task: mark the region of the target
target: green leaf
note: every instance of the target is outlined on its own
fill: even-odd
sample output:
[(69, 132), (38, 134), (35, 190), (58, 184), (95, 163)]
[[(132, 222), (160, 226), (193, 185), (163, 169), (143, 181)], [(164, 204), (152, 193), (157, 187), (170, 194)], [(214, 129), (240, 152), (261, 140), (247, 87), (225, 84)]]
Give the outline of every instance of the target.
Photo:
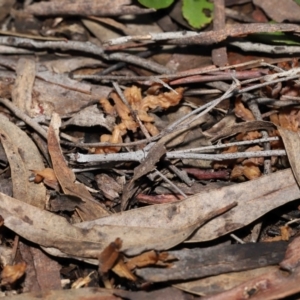
[(183, 2), (182, 13), (184, 17), (192, 27), (199, 29), (200, 28), (211, 22), (212, 18), (213, 3), (211, 3), (206, 0), (183, 0)]
[(160, 9), (168, 7), (175, 1), (173, 0), (138, 0), (138, 2), (144, 6), (148, 7), (149, 8)]
[(249, 39), (249, 40), (257, 43), (258, 42), (265, 44), (271, 44), (290, 45), (300, 45), (300, 42), (299, 37), (294, 36), (287, 33), (278, 32), (274, 32), (272, 33), (257, 33), (248, 35), (247, 39)]
[(300, 4), (300, 0), (294, 0), (294, 2), (296, 2), (299, 6)]

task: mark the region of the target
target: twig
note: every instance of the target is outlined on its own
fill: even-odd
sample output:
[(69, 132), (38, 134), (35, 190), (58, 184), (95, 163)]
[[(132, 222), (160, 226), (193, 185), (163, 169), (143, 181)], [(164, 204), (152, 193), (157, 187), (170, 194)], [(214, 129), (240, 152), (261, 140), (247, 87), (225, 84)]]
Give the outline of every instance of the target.
[(284, 150), (267, 150), (269, 151), (239, 152), (234, 153), (214, 154), (208, 154), (186, 153), (176, 153), (176, 151), (168, 152), (166, 153), (166, 157), (169, 158), (192, 159), (210, 160), (219, 161), (233, 159), (244, 158), (259, 157), (278, 156), (282, 156), (286, 155), (286, 151)]
[(255, 60), (247, 62), (218, 68), (214, 66), (197, 69), (193, 69), (188, 71), (179, 72), (174, 74), (167, 74), (152, 76), (114, 76), (112, 75), (108, 76), (92, 75), (88, 75), (72, 74), (72, 78), (77, 79), (83, 79), (104, 80), (127, 81), (127, 82), (134, 81), (152, 81), (157, 82), (154, 80), (161, 79), (172, 79), (190, 76), (194, 75), (207, 74), (212, 73), (218, 71), (222, 71), (235, 68), (239, 68), (252, 65), (260, 64), (263, 60)]
[(105, 41), (104, 45), (110, 45), (108, 46), (123, 44), (132, 41), (150, 41), (148, 40), (155, 41), (161, 41), (171, 39), (178, 39), (187, 37), (196, 36), (198, 35), (198, 33), (193, 31), (176, 31), (178, 32), (174, 32), (154, 33), (148, 33), (144, 35), (129, 36), (125, 36), (112, 39)]
[(141, 57), (120, 52), (121, 53), (113, 53), (107, 56), (106, 59), (111, 60), (121, 61), (139, 66), (155, 72), (161, 74), (170, 74), (174, 72), (168, 68), (157, 63), (153, 61), (145, 59)]
[(197, 33), (189, 31), (158, 33), (150, 33), (146, 35), (142, 36), (128, 36), (127, 39), (123, 37), (122, 39), (118, 38), (107, 41), (108, 45), (123, 43), (132, 40), (139, 41), (139, 38), (142, 38), (142, 41), (148, 40), (155, 41), (166, 41), (167, 44), (183, 45), (200, 44), (205, 45), (209, 45), (220, 42), (226, 40), (230, 36), (238, 36), (261, 32), (273, 32), (280, 31), (285, 32), (294, 31), (298, 32), (300, 28), (297, 24), (269, 24), (253, 23), (251, 24), (241, 24), (229, 26), (221, 30), (214, 31), (210, 31)]
[(0, 36), (0, 44), (7, 45), (24, 48), (28, 48), (43, 49), (48, 48), (52, 49), (71, 50), (81, 51), (87, 53), (91, 53), (106, 59), (109, 57), (104, 53), (104, 49), (90, 42), (68, 41), (69, 40), (63, 41), (42, 41), (26, 38), (17, 37), (11, 36)]
[[(119, 62), (113, 65), (108, 67), (97, 74), (94, 75), (106, 75), (112, 72), (122, 68), (126, 66), (126, 62)], [(146, 50), (148, 51), (144, 51), (137, 54), (137, 56), (141, 57), (146, 58), (153, 54), (154, 54), (154, 50)]]
[[(249, 109), (251, 110), (256, 120), (262, 121), (263, 119), (261, 114), (257, 103), (253, 97), (252, 95), (252, 99), (248, 100), (245, 99), (248, 104)], [(271, 158), (265, 158), (264, 161), (264, 174), (266, 175), (271, 173)], [(271, 146), (269, 142), (264, 142), (263, 145), (265, 151), (271, 150)], [(263, 138), (267, 139), (269, 136), (268, 132), (266, 130), (262, 130), (260, 131), (261, 133)], [(247, 97), (245, 93), (243, 96), (243, 97)]]
[(42, 127), (42, 126), (35, 121), (23, 112), (10, 101), (9, 100), (4, 98), (0, 98), (0, 103), (2, 103), (4, 105), (15, 114), (18, 118), (22, 120), (28, 125), (31, 127), (42, 136), (46, 139), (47, 139), (47, 133)]
[(168, 183), (179, 193), (184, 197), (187, 198), (187, 195), (179, 188), (171, 181), (163, 174), (159, 171), (156, 168), (153, 173), (161, 177), (164, 181)]
[[(295, 75), (288, 77), (280, 78), (267, 82), (261, 83), (248, 87), (238, 90), (228, 92), (222, 96), (198, 108), (182, 118), (182, 119), (178, 120), (170, 125), (165, 129), (157, 136), (153, 137), (149, 140), (142, 140), (134, 142), (114, 144), (110, 143), (97, 143), (75, 144), (70, 144), (70, 145), (84, 148), (87, 147), (116, 146), (114, 147), (125, 146), (133, 146), (143, 144), (149, 142), (153, 142), (157, 140), (166, 134), (171, 132), (181, 123), (187, 119), (191, 116), (196, 114), (202, 111), (207, 108), (209, 110), (223, 100), (231, 97), (235, 94), (239, 94), (251, 91), (257, 89), (261, 88), (261, 87), (279, 82), (283, 82), (288, 80), (297, 79), (300, 75)], [(223, 90), (225, 90), (228, 88), (228, 84), (221, 82), (211, 82), (206, 85)], [(223, 68), (218, 68), (218, 70), (225, 69)], [(174, 75), (178, 77), (178, 74)], [(162, 76), (158, 78), (163, 78)], [(237, 67), (237, 65), (234, 66)], [(146, 78), (149, 79), (149, 77)], [(243, 82), (240, 83), (243, 84)]]
[(222, 96), (198, 108), (191, 112), (185, 116), (184, 116), (172, 124), (168, 127), (168, 130), (172, 131), (173, 130), (177, 127), (183, 122), (188, 119), (192, 116), (196, 114), (198, 115), (188, 121), (188, 124), (183, 124), (186, 125), (190, 124), (193, 122), (201, 116), (205, 114), (205, 113), (209, 111), (225, 99), (229, 98), (233, 93), (231, 93), (235, 90), (236, 86), (234, 83)]
[[(170, 159), (193, 159), (210, 160), (219, 161), (231, 159), (246, 158), (256, 157), (279, 156), (286, 156), (286, 150), (270, 150), (268, 151), (238, 152), (234, 153), (214, 154), (183, 153), (177, 153), (177, 151), (167, 152), (166, 157)], [(68, 155), (71, 160), (81, 163), (92, 162), (97, 162), (120, 161), (135, 161), (140, 162), (148, 156), (148, 152), (141, 150), (125, 153), (98, 154), (89, 154), (73, 153)]]
[[(151, 138), (151, 137), (148, 131), (144, 125), (141, 121), (137, 114), (135, 113), (130, 105), (127, 100), (121, 89), (117, 82), (113, 82), (113, 85), (116, 91), (123, 102), (130, 111), (131, 114), (134, 119), (139, 125), (142, 131), (148, 140)], [(182, 195), (185, 197), (187, 197), (181, 189), (179, 188), (172, 182), (159, 171), (155, 168), (153, 172), (155, 174), (159, 176), (165, 181), (168, 183), (177, 191)]]
[(209, 146), (202, 147), (196, 148), (187, 149), (183, 150), (177, 150), (176, 153), (185, 153), (198, 152), (202, 151), (213, 150), (231, 147), (232, 146), (238, 146), (249, 145), (266, 142), (274, 141), (279, 140), (279, 137), (266, 137), (268, 138), (263, 138), (251, 140), (236, 142), (229, 143), (225, 144), (220, 144)]
[(241, 244), (245, 244), (245, 242), (234, 234), (230, 234), (231, 237), (235, 240)]
[[(214, 6), (213, 29), (216, 30), (222, 30), (225, 26), (225, 1), (223, 0), (214, 0)], [(215, 65), (220, 66), (224, 66), (228, 64), (228, 60), (227, 55), (226, 46), (217, 46), (216, 48), (212, 50), (212, 60)]]
[(137, 56), (124, 53), (113, 53), (109, 55), (104, 53), (104, 49), (97, 45), (90, 42), (84, 42), (65, 40), (67, 41), (42, 41), (26, 38), (10, 36), (0, 36), (0, 44), (24, 48), (46, 49), (44, 48), (67, 50), (73, 50), (80, 51), (86, 53), (90, 53), (101, 57), (107, 60), (114, 60), (121, 61), (137, 65), (161, 74), (169, 74), (173, 72), (171, 70), (155, 62)]
[(193, 184), (193, 180), (191, 180), (186, 172), (187, 171), (181, 170), (180, 170), (175, 166), (177, 165), (175, 165), (170, 162), (170, 166), (169, 164), (168, 168), (175, 173), (178, 177), (178, 178), (182, 180), (182, 182), (183, 182), (189, 186), (191, 186)]

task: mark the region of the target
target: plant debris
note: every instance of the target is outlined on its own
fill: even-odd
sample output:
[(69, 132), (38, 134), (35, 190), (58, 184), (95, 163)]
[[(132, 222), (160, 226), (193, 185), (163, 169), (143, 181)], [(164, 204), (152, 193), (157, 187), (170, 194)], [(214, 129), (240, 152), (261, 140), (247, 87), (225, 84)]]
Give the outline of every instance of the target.
[(122, 299), (275, 299), (295, 297), (299, 294), (299, 270), (300, 171), (298, 155), (300, 149), (299, 68), (299, 1), (201, 0), (197, 5), (177, 0), (157, 4), (135, 0), (98, 1), (25, 1), (3, 0), (0, 13), (0, 238), (1, 293), (13, 299)]

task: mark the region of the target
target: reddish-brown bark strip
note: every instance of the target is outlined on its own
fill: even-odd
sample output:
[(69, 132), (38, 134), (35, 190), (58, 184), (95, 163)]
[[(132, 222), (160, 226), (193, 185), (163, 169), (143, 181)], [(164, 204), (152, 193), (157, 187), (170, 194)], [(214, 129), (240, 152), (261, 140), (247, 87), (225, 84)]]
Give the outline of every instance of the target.
[[(225, 26), (225, 0), (214, 0), (214, 13), (213, 26), (214, 30), (222, 30)], [(214, 65), (222, 67), (228, 64), (227, 51), (225, 46), (221, 46), (223, 47), (219, 47), (212, 50), (212, 60)]]

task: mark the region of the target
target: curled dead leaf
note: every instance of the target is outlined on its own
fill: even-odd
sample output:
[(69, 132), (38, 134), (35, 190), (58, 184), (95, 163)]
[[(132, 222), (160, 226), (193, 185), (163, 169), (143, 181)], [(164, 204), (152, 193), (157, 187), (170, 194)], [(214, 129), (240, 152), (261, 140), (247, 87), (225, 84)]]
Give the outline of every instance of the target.
[(234, 109), (236, 116), (246, 121), (254, 121), (255, 119), (251, 111), (245, 107), (241, 100), (241, 97), (238, 97), (235, 101), (235, 109)]
[(55, 190), (59, 190), (59, 184), (53, 169), (51, 168), (46, 168), (42, 170), (29, 170), (34, 173), (35, 176), (34, 181), (35, 183), (39, 183), (43, 181), (45, 185), (46, 185), (54, 189)]
[(26, 269), (26, 265), (27, 266), (25, 262), (21, 262), (12, 266), (10, 265), (6, 265), (3, 269), (1, 273), (1, 285), (13, 284), (16, 281), (24, 275)]
[[(138, 267), (139, 268), (158, 264), (159, 261), (161, 263), (168, 259), (168, 253), (166, 252), (161, 253), (161, 254), (153, 250), (141, 254), (128, 260), (126, 264), (129, 270), (132, 270)], [(162, 264), (159, 265), (162, 266)]]
[(127, 280), (136, 281), (137, 279), (137, 277), (132, 273), (128, 267), (124, 262), (123, 257), (119, 257), (118, 261), (112, 269), (114, 273), (115, 273), (119, 276), (125, 278), (129, 279)]
[(108, 245), (100, 254), (99, 257), (99, 274), (103, 274), (107, 273), (110, 269), (112, 269), (118, 259), (120, 255), (120, 250), (122, 246), (122, 241), (120, 238), (116, 238), (116, 240)]

